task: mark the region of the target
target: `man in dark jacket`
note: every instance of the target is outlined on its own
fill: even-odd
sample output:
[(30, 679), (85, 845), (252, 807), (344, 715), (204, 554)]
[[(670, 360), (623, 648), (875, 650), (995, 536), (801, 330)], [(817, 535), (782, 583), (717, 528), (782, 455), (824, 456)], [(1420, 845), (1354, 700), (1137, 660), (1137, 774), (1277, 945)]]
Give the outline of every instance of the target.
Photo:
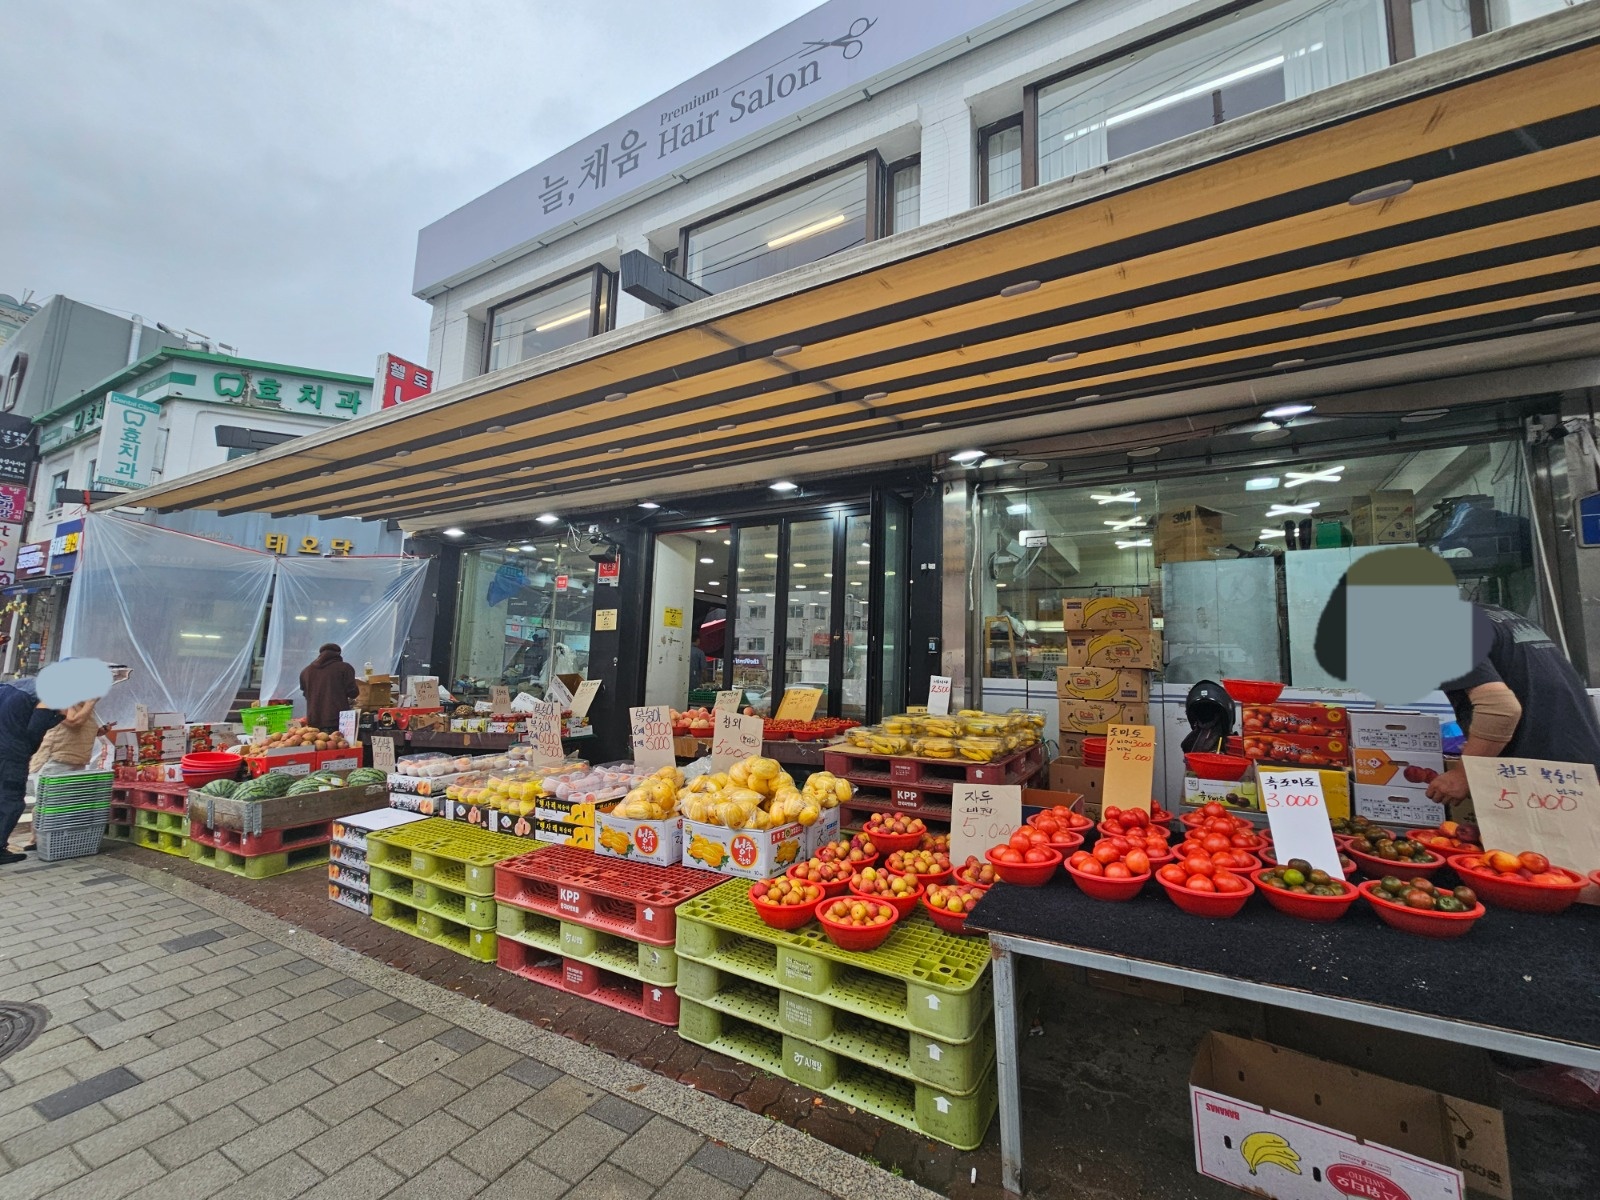
[(359, 692), (353, 667), (342, 659), (340, 645), (329, 643), (320, 647), (318, 657), (300, 673), (300, 686), (306, 700), (306, 722), (308, 726), (331, 732), (337, 731), (340, 712), (348, 708)]
[(0, 685), (0, 865), (23, 861), (26, 855), (9, 851), (7, 843), (24, 810), (29, 761), (49, 731), (64, 722), (79, 724), (86, 720), (93, 709), (93, 701), (75, 705), (63, 711), (46, 707), (38, 699), (36, 679), (24, 678)]

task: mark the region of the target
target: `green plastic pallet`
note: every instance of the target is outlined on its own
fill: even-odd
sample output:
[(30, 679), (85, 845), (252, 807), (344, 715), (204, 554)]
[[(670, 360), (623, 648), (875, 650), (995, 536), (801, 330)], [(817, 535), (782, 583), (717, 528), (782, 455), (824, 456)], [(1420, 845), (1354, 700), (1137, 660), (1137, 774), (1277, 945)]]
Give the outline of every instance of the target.
[(578, 959), (633, 979), (664, 986), (675, 986), (678, 975), (677, 957), (674, 948), (643, 943), (563, 920), (560, 929), (561, 952), (564, 957)]
[(325, 867), (328, 861), (326, 844), (300, 847), (272, 854), (245, 856), (190, 840), (186, 851), (190, 860), (199, 864), (251, 879), (262, 879), (313, 866)]
[(413, 879), (379, 867), (371, 867), (368, 871), (369, 890), (411, 907), (434, 914), (452, 922), (474, 929), (493, 930), (496, 923), (496, 905), (492, 899), (455, 893), (426, 880)]
[(432, 818), (391, 829), (371, 832), (367, 837), (368, 865), (412, 878), (427, 881), (456, 894), (492, 897), (495, 891), (495, 863), (549, 847), (549, 843), (488, 831), (458, 822)]
[(964, 1041), (947, 1041), (837, 1008), (819, 999), (722, 972), (701, 963), (683, 959), (677, 984), (680, 997), (795, 1037), (891, 1075), (964, 1095), (977, 1089), (994, 1060), (993, 1030), (986, 1011), (983, 1024), (973, 1037)]
[(505, 904), (498, 904), (496, 931), (498, 936), (538, 948), (558, 957), (562, 954), (561, 941), (561, 923), (558, 919)]
[(182, 835), (187, 840), (188, 826), (186, 812), (166, 812), (142, 809), (134, 809), (134, 824), (143, 828)]
[(494, 931), (473, 929), (375, 893), (371, 898), (372, 920), (481, 962), (495, 962), (497, 955), (497, 939)]
[(997, 1088), (993, 1065), (986, 1070), (970, 1094), (964, 1095), (895, 1077), (789, 1034), (780, 1034), (755, 1022), (680, 996), (679, 1034), (687, 1040), (784, 1076), (794, 1082), (963, 1151), (979, 1147), (997, 1108)]
[(143, 848), (182, 857), (189, 857), (189, 839), (184, 836), (136, 824), (131, 829), (131, 839), (134, 844)]
[(130, 824), (116, 823), (108, 823), (104, 836), (108, 840), (131, 843), (133, 839), (133, 828)]
[[(871, 952), (848, 952), (835, 947), (814, 923), (794, 932), (777, 931), (764, 923), (748, 902), (749, 883), (737, 879), (678, 905), (677, 956), (824, 1001), (831, 1006), (949, 1042), (966, 1042), (978, 1033), (992, 1004), (987, 941), (943, 934), (919, 908), (900, 920), (883, 945)], [(770, 968), (766, 950), (752, 950), (752, 942), (774, 948)]]

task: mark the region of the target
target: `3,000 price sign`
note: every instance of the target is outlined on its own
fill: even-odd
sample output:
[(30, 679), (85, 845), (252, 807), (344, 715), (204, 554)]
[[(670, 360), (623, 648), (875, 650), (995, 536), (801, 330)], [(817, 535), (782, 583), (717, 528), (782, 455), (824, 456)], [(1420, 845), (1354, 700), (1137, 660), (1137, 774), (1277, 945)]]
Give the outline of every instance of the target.
[(1275, 770), (1257, 767), (1258, 785), (1271, 830), (1275, 857), (1280, 864), (1294, 859), (1304, 859), (1336, 880), (1343, 876), (1325, 800), (1322, 778), (1317, 770)]

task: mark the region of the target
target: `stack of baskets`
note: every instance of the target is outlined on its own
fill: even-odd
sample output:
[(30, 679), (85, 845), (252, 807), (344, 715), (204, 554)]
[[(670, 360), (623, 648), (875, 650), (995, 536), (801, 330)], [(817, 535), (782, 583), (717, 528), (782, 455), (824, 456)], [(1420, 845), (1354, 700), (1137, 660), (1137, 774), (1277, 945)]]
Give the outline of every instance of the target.
[(106, 771), (39, 776), (33, 819), (33, 826), (40, 860), (47, 861), (91, 855), (97, 852), (107, 823), (112, 796), (113, 773)]

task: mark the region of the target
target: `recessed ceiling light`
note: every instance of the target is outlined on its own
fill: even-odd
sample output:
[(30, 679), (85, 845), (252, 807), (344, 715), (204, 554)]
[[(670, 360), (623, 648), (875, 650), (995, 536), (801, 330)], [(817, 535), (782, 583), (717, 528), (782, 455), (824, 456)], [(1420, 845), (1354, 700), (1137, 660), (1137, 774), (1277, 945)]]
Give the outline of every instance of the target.
[(855, 560), (855, 565), (866, 566), (870, 566), (870, 560)]
[(1549, 323), (1565, 320), (1578, 316), (1576, 311), (1569, 310), (1544, 314), (1532, 319), (1532, 323), (1536, 324)]
[(942, 425), (942, 421), (934, 420), (922, 424), (921, 428), (928, 429), (938, 428)]
[(752, 589), (746, 588), (740, 588), (740, 593), (748, 593)]
[(1281, 441), (1292, 437), (1292, 432), (1286, 427), (1275, 427), (1267, 430), (1260, 431), (1250, 435), (1250, 441), (1257, 443), (1264, 443)]
[(793, 451), (805, 451), (809, 449), (809, 444), (799, 444), (792, 447)]
[(1353, 206), (1374, 202), (1399, 196), (1411, 190), (1415, 183), (1411, 180), (1396, 180), (1361, 191), (1350, 197), (1348, 203)]
[(623, 452), (623, 448), (619, 446), (619, 447), (608, 448), (607, 453), (611, 455), (619, 454)]
[(731, 431), (737, 428), (736, 423), (727, 423), (717, 426), (718, 431)]
[(553, 524), (558, 522), (560, 518), (554, 514), (547, 513), (539, 515), (536, 519), (540, 524)]
[(541, 557), (541, 562), (548, 563), (553, 563), (556, 561), (554, 557)]
[(712, 564), (714, 561), (714, 559), (709, 557), (701, 557), (699, 560), (700, 563), (705, 564)]
[(627, 399), (629, 394), (626, 392), (618, 391), (606, 395), (604, 399), (609, 402), (615, 402)]
[(465, 531), (456, 527), (450, 527), (442, 531), (443, 536), (454, 538), (464, 537)]
[(831, 572), (825, 572), (822, 577), (826, 579), (831, 579), (833, 576)]
[(1091, 493), (1090, 498), (1095, 500), (1101, 506), (1114, 503), (1125, 503), (1136, 504), (1140, 501), (1136, 493), (1130, 490), (1117, 493)]
[(1009, 515), (1022, 515), (1026, 514), (1030, 511), (1029, 506), (1025, 501), (1008, 505), (1005, 511)]
[(1279, 420), (1288, 419), (1314, 411), (1315, 405), (1290, 403), (1278, 406), (1268, 410), (1262, 414), (1264, 420)]
[(998, 589), (1007, 587), (1007, 584), (1005, 582), (997, 581), (994, 586)]
[(1049, 363), (1060, 363), (1070, 361), (1078, 357), (1079, 353), (1075, 351), (1064, 351), (1049, 356), (1046, 361)]
[(1440, 408), (1417, 410), (1403, 415), (1400, 419), (1402, 423), (1421, 423), (1439, 419), (1448, 415), (1448, 409)]
[(785, 492), (796, 490), (798, 485), (790, 481), (777, 481), (769, 485), (770, 490)]
[(1161, 451), (1162, 447), (1158, 445), (1139, 447), (1128, 451), (1126, 456), (1137, 458), (1146, 458), (1158, 455)]
[(781, 346), (771, 351), (771, 357), (784, 357), (800, 353), (805, 348), (797, 344)]
[(872, 402), (888, 398), (888, 393), (884, 391), (875, 391), (862, 396), (864, 402)]
[(723, 539), (723, 544), (726, 546), (731, 546), (731, 539)]
[(1004, 286), (999, 293), (1002, 298), (1009, 298), (1028, 293), (1038, 289), (1042, 285), (1040, 280), (1026, 280)]
[(1278, 487), (1280, 482), (1279, 477), (1275, 476), (1262, 476), (1245, 480), (1244, 490), (1253, 492), (1254, 491), (1272, 490)]
[(722, 584), (720, 580), (713, 580), (708, 582), (708, 586), (714, 588), (721, 588)]
[(618, 484), (624, 481), (622, 477), (613, 477), (608, 481), (612, 484)]
[(408, 457), (411, 452), (409, 449), (399, 449), (394, 452), (393, 457), (398, 458)]
[(964, 450), (950, 454), (950, 460), (959, 463), (968, 463), (985, 457), (988, 452), (981, 450)]
[(806, 584), (795, 584), (795, 590), (806, 590)]
[(693, 469), (704, 469), (709, 464), (703, 462), (693, 464)]
[(650, 502), (641, 502), (636, 506), (646, 509), (658, 509), (662, 506), (655, 502)]
[(696, 588), (695, 591), (696, 594), (704, 594), (705, 590), (704, 588)]
[(1298, 311), (1314, 311), (1334, 307), (1342, 303), (1344, 298), (1340, 296), (1327, 296), (1304, 302), (1298, 306)]
[(1017, 464), (1018, 470), (1025, 473), (1036, 473), (1048, 470), (1050, 465), (1048, 462), (1041, 460), (1025, 460)]
[(528, 544), (524, 544), (518, 548), (520, 552), (527, 553), (532, 553), (536, 552), (536, 546)]
[(1273, 369), (1285, 369), (1304, 364), (1307, 360), (1303, 358), (1290, 358), (1276, 362), (1272, 364)]
[(504, 433), (507, 427), (503, 424), (493, 424), (486, 427), (485, 433), (494, 434)]

